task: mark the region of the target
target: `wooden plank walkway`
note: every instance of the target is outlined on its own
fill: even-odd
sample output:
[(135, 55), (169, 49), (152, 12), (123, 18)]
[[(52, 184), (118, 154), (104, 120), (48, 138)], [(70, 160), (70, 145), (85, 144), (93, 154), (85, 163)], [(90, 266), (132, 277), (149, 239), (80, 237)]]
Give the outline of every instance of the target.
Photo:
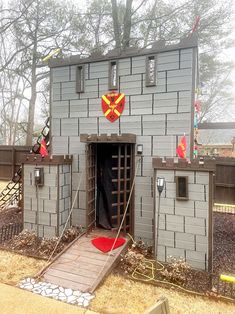
[(122, 246), (112, 251), (112, 252), (108, 260), (107, 259), (109, 253), (104, 253), (95, 248), (90, 241), (97, 237), (104, 237), (115, 238), (117, 233), (114, 231), (100, 229), (96, 229), (88, 235), (85, 234), (78, 239), (62, 254), (56, 259), (53, 262), (44, 272), (43, 277), (45, 281), (68, 288), (79, 290), (83, 292), (93, 292), (103, 280), (111, 271), (119, 260), (122, 252), (124, 252), (127, 248), (129, 239), (126, 235), (126, 243)]

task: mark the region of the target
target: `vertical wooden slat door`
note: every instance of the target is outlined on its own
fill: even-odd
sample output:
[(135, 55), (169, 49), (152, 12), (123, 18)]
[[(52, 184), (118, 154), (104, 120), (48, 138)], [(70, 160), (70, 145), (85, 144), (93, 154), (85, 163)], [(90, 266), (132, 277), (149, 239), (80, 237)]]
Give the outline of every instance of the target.
[[(113, 187), (112, 194), (112, 223), (115, 229), (119, 228), (127, 205), (130, 194), (131, 186), (133, 179), (133, 161), (132, 144), (125, 144), (113, 144), (112, 167), (113, 176), (112, 183)], [(127, 232), (131, 232), (132, 228), (132, 202), (130, 202), (122, 227), (122, 231)]]
[(87, 208), (86, 215), (86, 222), (87, 232), (89, 232), (95, 227), (96, 217), (96, 148), (95, 144), (89, 143), (90, 144), (86, 144), (86, 204)]

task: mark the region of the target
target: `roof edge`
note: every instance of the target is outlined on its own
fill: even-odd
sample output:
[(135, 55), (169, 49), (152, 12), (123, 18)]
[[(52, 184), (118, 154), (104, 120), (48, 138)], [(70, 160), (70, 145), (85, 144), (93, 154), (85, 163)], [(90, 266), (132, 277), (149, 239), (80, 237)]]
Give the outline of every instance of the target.
[(76, 65), (94, 62), (106, 61), (131, 57), (140, 56), (158, 53), (163, 52), (172, 51), (180, 49), (190, 48), (194, 48), (198, 47), (198, 37), (196, 33), (194, 33), (189, 37), (185, 37), (180, 39), (179, 43), (171, 45), (166, 45), (166, 40), (160, 40), (153, 43), (151, 48), (147, 49), (148, 48), (140, 48), (130, 47), (125, 50), (115, 49), (111, 50), (105, 55), (96, 52), (91, 54), (88, 58), (81, 58), (80, 55), (73, 55), (69, 57), (63, 58), (53, 58), (49, 60), (48, 64), (50, 68), (66, 66), (71, 65)]

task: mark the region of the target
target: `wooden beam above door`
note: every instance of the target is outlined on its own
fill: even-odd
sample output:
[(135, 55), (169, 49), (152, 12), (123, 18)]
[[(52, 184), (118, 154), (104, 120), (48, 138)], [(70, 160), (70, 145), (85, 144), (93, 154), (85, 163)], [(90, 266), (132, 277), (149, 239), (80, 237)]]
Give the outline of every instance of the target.
[(136, 135), (134, 134), (126, 133), (121, 135), (115, 134), (110, 134), (112, 135), (104, 134), (99, 135), (95, 134), (81, 134), (80, 137), (80, 141), (82, 142), (89, 143), (87, 142), (94, 143), (136, 143)]

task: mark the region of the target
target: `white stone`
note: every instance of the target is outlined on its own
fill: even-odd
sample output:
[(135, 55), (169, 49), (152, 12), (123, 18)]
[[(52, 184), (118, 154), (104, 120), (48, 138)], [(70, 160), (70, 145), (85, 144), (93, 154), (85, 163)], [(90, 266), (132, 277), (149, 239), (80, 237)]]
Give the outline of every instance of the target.
[(46, 296), (46, 294), (44, 290), (41, 292), (42, 297), (43, 296)]
[(83, 303), (84, 302), (84, 298), (83, 297), (79, 297), (77, 301), (79, 302), (77, 303)]
[(61, 292), (57, 295), (60, 297), (66, 297), (64, 293), (62, 292)]
[(77, 297), (72, 295), (73, 296), (69, 296), (67, 299), (67, 302), (70, 303), (74, 302), (75, 303), (77, 299)]
[(58, 294), (59, 294), (60, 290), (57, 288), (53, 290), (53, 293)]
[(37, 283), (35, 285), (34, 283), (34, 288), (38, 288), (42, 286), (41, 285)]
[(35, 279), (31, 279), (31, 283), (34, 285), (36, 283)]
[(65, 296), (61, 297), (63, 296), (59, 296), (58, 299), (62, 301), (66, 301), (66, 297)]
[(45, 291), (47, 295), (51, 294), (53, 290), (49, 288), (48, 287)]
[(89, 301), (85, 299), (83, 303), (83, 306), (86, 307), (89, 305)]
[(27, 278), (26, 281), (27, 282), (31, 282), (31, 278)]
[(64, 292), (64, 288), (63, 287), (59, 287), (59, 290), (62, 292)]
[(83, 306), (83, 302), (78, 302), (79, 307), (80, 306)]
[(91, 295), (90, 293), (82, 293), (82, 297), (84, 297), (84, 298)]
[(40, 294), (42, 292), (40, 288), (34, 288), (32, 291), (33, 293)]
[(64, 292), (67, 297), (71, 296), (73, 294), (73, 290), (71, 289), (65, 289)]
[(80, 297), (82, 293), (80, 291), (76, 290), (77, 291), (73, 291), (73, 295), (78, 296), (76, 297)]
[(31, 290), (33, 289), (33, 285), (31, 284), (27, 285), (24, 285), (24, 289)]
[(59, 285), (51, 284), (51, 289), (55, 289), (59, 287), (57, 286)]
[(88, 296), (84, 297), (87, 298), (85, 299), (89, 301), (93, 299), (94, 299), (95, 296), (93, 295)]

